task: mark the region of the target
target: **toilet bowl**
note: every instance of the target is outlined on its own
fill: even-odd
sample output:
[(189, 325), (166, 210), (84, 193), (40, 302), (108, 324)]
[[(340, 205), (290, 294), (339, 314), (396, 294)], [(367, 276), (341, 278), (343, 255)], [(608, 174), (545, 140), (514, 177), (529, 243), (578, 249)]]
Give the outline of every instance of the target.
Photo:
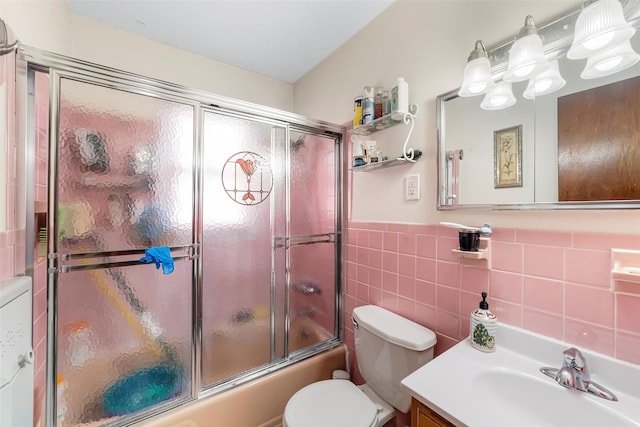
[(332, 379), (317, 382), (309, 385), (298, 391), (287, 403), (283, 419), (283, 427), (317, 427), (321, 426), (342, 427), (376, 427), (378, 408), (358, 387), (349, 381)]
[(409, 412), (411, 398), (407, 391), (399, 384), (402, 379), (433, 358), (433, 348), (436, 342), (435, 334), (430, 330), (411, 321), (379, 307), (370, 305), (354, 308), (353, 316), (356, 356), (361, 374), (366, 383), (358, 387), (349, 381), (336, 379), (320, 381), (306, 386), (294, 394), (286, 405), (283, 417), (283, 427), (380, 427), (396, 415), (397, 411)]

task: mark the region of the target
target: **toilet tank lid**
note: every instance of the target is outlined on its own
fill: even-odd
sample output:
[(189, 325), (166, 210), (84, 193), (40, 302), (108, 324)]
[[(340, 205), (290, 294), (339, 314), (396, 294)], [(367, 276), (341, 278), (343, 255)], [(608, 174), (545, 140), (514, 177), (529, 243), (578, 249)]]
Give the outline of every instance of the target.
[(353, 316), (360, 327), (364, 327), (385, 340), (406, 348), (417, 351), (423, 351), (433, 347), (436, 343), (436, 336), (433, 331), (399, 315), (377, 306), (371, 305), (355, 307), (353, 311)]

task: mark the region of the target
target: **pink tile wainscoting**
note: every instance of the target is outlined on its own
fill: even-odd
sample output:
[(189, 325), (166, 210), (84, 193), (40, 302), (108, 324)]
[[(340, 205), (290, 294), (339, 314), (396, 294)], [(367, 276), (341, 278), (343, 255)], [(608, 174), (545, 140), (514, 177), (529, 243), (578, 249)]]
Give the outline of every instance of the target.
[[(488, 291), (490, 308), (502, 322), (561, 340), (632, 363), (640, 364), (640, 324), (637, 320), (640, 309), (640, 296), (613, 292), (610, 288), (611, 248), (640, 249), (640, 235), (543, 231), (516, 229), (496, 229), (491, 239), (491, 265), (468, 265), (452, 255), (451, 249), (457, 248), (457, 231), (446, 227), (405, 224), (363, 223), (352, 222), (348, 225), (344, 265), (346, 270), (345, 315), (345, 337), (352, 359), (355, 353), (352, 323), (348, 320), (354, 307), (367, 304), (379, 305), (434, 330), (439, 338), (435, 354), (440, 354), (467, 336), (469, 331), (469, 315), (481, 299), (480, 291)], [(356, 380), (362, 381), (356, 369)]]

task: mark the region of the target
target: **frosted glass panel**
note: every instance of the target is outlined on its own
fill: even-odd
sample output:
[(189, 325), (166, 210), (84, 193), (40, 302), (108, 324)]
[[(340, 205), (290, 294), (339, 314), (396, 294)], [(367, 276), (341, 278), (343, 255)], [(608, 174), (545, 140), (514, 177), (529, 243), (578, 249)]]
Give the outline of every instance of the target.
[(314, 244), (295, 246), (290, 249), (290, 278), (291, 282), (290, 301), (290, 316), (291, 320), (289, 338), (289, 353), (334, 337), (335, 324), (335, 243), (317, 243)]
[(126, 92), (62, 78), (61, 83), (58, 163), (59, 189), (58, 196), (59, 234), (62, 252), (88, 252), (94, 250), (119, 250), (164, 245), (175, 246), (189, 244), (192, 239), (191, 229), (193, 196), (193, 106)]
[(284, 222), (284, 210), (278, 214), (273, 209), (279, 203), (272, 189), (282, 187), (282, 160), (274, 160), (274, 146), (284, 147), (284, 127), (243, 118), (205, 112), (204, 121), (203, 173), (203, 303), (203, 347), (202, 372), (204, 385), (215, 383), (272, 361), (271, 318), (272, 309), (273, 231), (278, 221)]
[(337, 197), (336, 192), (336, 141), (332, 138), (292, 131), (291, 138), (290, 169), (290, 228), (291, 246), (289, 255), (290, 297), (289, 353), (334, 337), (335, 328), (336, 250), (336, 238), (335, 234)]
[[(194, 110), (192, 106), (63, 78), (60, 82), (56, 221), (59, 227), (55, 247), (56, 252), (89, 255), (58, 259), (69, 271), (57, 273), (57, 359), (59, 424), (64, 425), (128, 416), (191, 395), (193, 261), (176, 261), (173, 273), (166, 275), (153, 264), (141, 264), (142, 249), (152, 246), (186, 246), (192, 243), (193, 194)], [(115, 251), (107, 256), (96, 252)]]
[[(176, 261), (174, 273), (165, 275), (152, 264), (117, 268), (67, 272), (58, 276), (58, 349), (57, 370), (60, 382), (67, 388), (58, 399), (58, 408), (66, 406), (68, 410), (61, 424), (68, 425), (126, 415), (191, 394), (191, 281), (192, 271), (191, 262)], [(128, 293), (135, 299), (135, 303), (129, 302)]]
[(291, 169), (290, 188), (291, 205), (290, 210), (291, 215), (290, 230), (291, 235), (304, 235), (331, 232), (335, 231), (336, 209), (336, 163), (335, 159), (336, 151), (336, 143), (334, 139), (326, 137), (295, 132), (291, 132), (291, 143), (290, 166)]

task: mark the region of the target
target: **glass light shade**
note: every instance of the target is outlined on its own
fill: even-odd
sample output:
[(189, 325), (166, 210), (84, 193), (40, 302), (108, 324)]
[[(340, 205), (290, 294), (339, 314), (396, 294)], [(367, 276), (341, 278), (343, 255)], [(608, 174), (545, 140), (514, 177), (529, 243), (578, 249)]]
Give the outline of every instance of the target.
[(509, 82), (501, 81), (495, 85), (495, 87), (486, 94), (481, 104), (481, 108), (487, 110), (498, 110), (507, 108), (512, 106), (517, 102), (512, 92), (512, 84)]
[(464, 71), (464, 77), (462, 85), (458, 93), (459, 96), (464, 97), (469, 97), (483, 94), (490, 90), (494, 85), (493, 79), (492, 79), (489, 60), (485, 57), (479, 57), (468, 62)]
[(634, 28), (625, 21), (622, 5), (618, 0), (600, 0), (591, 4), (584, 8), (576, 20), (574, 40), (566, 56), (570, 59), (583, 59), (595, 54), (608, 50), (626, 40), (629, 40), (635, 32)]
[(634, 51), (630, 44), (630, 40), (627, 40), (611, 49), (589, 57), (586, 64), (585, 68), (581, 74), (582, 79), (591, 79), (608, 76), (628, 68), (636, 64), (640, 59), (640, 55)]
[(533, 33), (517, 39), (513, 45), (509, 52), (509, 57), (508, 68), (503, 79), (508, 82), (515, 82), (527, 80), (534, 75), (542, 72), (549, 68), (549, 64), (544, 55), (542, 41), (538, 34)]
[(524, 97), (528, 99), (533, 99), (537, 96), (540, 96), (551, 93), (565, 86), (566, 82), (559, 72), (558, 60), (555, 60), (550, 63), (550, 68), (543, 72), (534, 76), (530, 79), (527, 87), (523, 94)]

